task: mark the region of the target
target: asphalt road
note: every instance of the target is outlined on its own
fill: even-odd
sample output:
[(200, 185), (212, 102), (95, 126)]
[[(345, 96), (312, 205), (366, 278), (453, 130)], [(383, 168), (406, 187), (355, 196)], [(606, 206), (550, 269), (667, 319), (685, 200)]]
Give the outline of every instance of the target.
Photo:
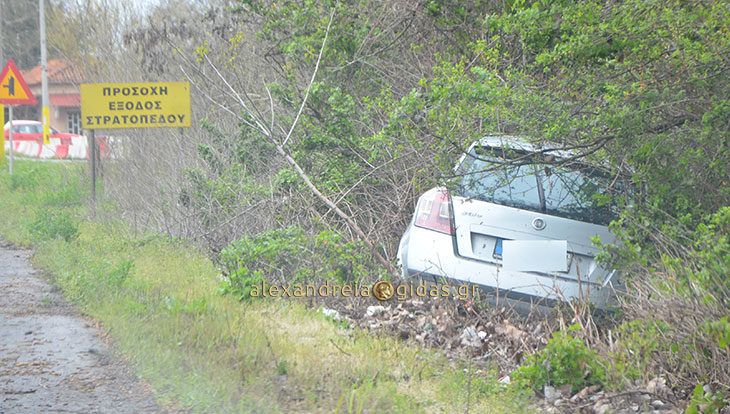
[(109, 347), (102, 339), (101, 332), (85, 319), (37, 272), (29, 264), (30, 251), (17, 249), (0, 239), (0, 414), (31, 413), (146, 413), (169, 412), (158, 404), (149, 389), (132, 374), (126, 364), (112, 356)]

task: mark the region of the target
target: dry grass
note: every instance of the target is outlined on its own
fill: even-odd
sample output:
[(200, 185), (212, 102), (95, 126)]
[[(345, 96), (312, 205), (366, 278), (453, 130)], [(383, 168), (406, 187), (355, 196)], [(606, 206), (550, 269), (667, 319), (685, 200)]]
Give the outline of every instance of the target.
[[(285, 300), (259, 300), (242, 303), (217, 293), (219, 273), (214, 264), (190, 244), (149, 233), (138, 235), (118, 221), (87, 221), (81, 195), (63, 205), (51, 205), (44, 185), (68, 186), (75, 172), (64, 173), (67, 167), (19, 163), (19, 176), (28, 178), (26, 185), (11, 189), (6, 175), (0, 176), (1, 233), (12, 240), (35, 244), (34, 264), (54, 277), (55, 283), (87, 313), (101, 322), (123, 358), (129, 359), (162, 400), (196, 412), (452, 412), (456, 411), (497, 412), (526, 410), (525, 400), (520, 394), (496, 385), (496, 372), (480, 371), (466, 363), (452, 362), (438, 352), (417, 347), (386, 336), (376, 335), (332, 321), (301, 303)], [(76, 240), (36, 238), (28, 233), (26, 216), (33, 217), (38, 210), (49, 208), (73, 213), (79, 226)]]

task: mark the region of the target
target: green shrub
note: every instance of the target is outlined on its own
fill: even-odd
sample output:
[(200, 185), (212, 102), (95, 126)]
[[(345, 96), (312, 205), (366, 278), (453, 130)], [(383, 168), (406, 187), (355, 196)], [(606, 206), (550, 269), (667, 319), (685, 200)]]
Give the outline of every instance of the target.
[(606, 377), (605, 364), (595, 351), (589, 349), (582, 340), (573, 334), (580, 329), (578, 325), (573, 325), (566, 331), (559, 331), (554, 333), (546, 348), (530, 356), (525, 364), (517, 369), (514, 373), (515, 383), (520, 387), (529, 387), (535, 390), (541, 390), (545, 385), (560, 386), (570, 384), (574, 392), (582, 387), (592, 385), (604, 385)]
[(719, 320), (712, 322), (707, 322), (706, 326), (704, 327), (709, 333), (715, 341), (719, 348), (730, 350), (730, 320), (728, 316), (724, 316)]
[(56, 191), (48, 192), (43, 195), (42, 205), (51, 208), (56, 208), (77, 206), (81, 204), (83, 191), (82, 192), (78, 181), (78, 177), (74, 176), (75, 177), (69, 177), (69, 183)]
[(38, 168), (34, 168), (22, 169), (18, 168), (14, 174), (7, 177), (9, 186), (11, 190), (16, 190), (36, 187), (38, 185), (41, 174), (40, 170)]
[(280, 359), (277, 365), (277, 367), (276, 371), (277, 375), (284, 375), (288, 374), (289, 370), (289, 364), (286, 359)]
[(252, 288), (264, 280), (274, 280), (280, 283), (310, 281), (320, 278), (335, 280), (339, 282), (372, 278), (384, 275), (383, 270), (376, 265), (373, 259), (360, 242), (347, 242), (338, 234), (329, 230), (322, 230), (309, 237), (300, 226), (291, 226), (286, 228), (269, 231), (256, 236), (247, 236), (231, 243), (220, 252), (220, 257), (224, 279), (221, 289), (222, 293), (231, 293), (242, 299), (249, 298)]
[(126, 260), (119, 263), (106, 274), (105, 275), (105, 279), (106, 283), (112, 286), (119, 286), (123, 284), (125, 280), (129, 277), (134, 264), (132, 260)]
[(677, 269), (680, 274), (689, 274), (688, 279), (694, 280), (714, 296), (714, 300), (725, 304), (730, 307), (730, 280), (727, 276), (730, 272), (730, 207), (723, 207), (713, 214), (706, 218), (706, 223), (702, 223), (697, 226), (692, 239), (696, 240), (694, 248), (681, 269)]
[(221, 290), (226, 293), (231, 293), (242, 299), (249, 298), (252, 287), (261, 282), (264, 275), (273, 275), (273, 272), (278, 272), (282, 275), (293, 270), (303, 253), (302, 249), (305, 241), (301, 228), (293, 226), (283, 229), (271, 231), (252, 237), (246, 236), (232, 243), (220, 252), (220, 257), (225, 279)]
[(713, 392), (705, 392), (703, 384), (698, 384), (694, 389), (690, 401), (690, 403), (685, 412), (686, 414), (713, 413), (718, 413), (727, 405), (724, 399), (728, 397), (728, 394), (721, 392), (711, 393)]
[(616, 344), (616, 350), (611, 354), (614, 370), (610, 373), (612, 385), (619, 387), (622, 380), (633, 381), (639, 379), (647, 382), (653, 374), (656, 362), (656, 353), (671, 351), (664, 338), (665, 332), (671, 328), (663, 321), (649, 320), (631, 320), (623, 323), (617, 330), (616, 335), (619, 339)]
[(70, 213), (63, 211), (43, 210), (37, 210), (35, 220), (29, 224), (29, 231), (31, 235), (36, 241), (47, 240), (51, 240), (57, 238), (61, 238), (67, 242), (77, 239), (78, 233), (78, 228)]

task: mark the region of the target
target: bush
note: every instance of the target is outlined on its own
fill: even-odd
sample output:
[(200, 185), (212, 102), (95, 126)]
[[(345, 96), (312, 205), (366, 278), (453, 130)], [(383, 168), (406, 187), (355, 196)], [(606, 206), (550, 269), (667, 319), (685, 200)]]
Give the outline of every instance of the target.
[(609, 375), (611, 384), (620, 388), (622, 382), (631, 382), (640, 379), (646, 382), (660, 372), (658, 365), (657, 355), (664, 354), (671, 351), (670, 346), (664, 338), (665, 332), (672, 330), (670, 325), (662, 321), (636, 319), (624, 322), (617, 330), (616, 335), (618, 339), (614, 352), (610, 355), (614, 368)]
[(220, 258), (225, 279), (221, 290), (226, 293), (231, 293), (242, 299), (249, 298), (252, 287), (261, 282), (264, 275), (271, 275), (276, 272), (283, 276), (293, 271), (299, 258), (303, 254), (302, 247), (305, 241), (301, 229), (297, 227), (289, 227), (284, 229), (271, 231), (252, 237), (246, 236), (232, 243), (221, 251)]
[(711, 413), (719, 413), (728, 404), (725, 400), (729, 395), (730, 391), (723, 392), (719, 391), (715, 393), (711, 392), (706, 392), (702, 384), (698, 384), (695, 388), (691, 396), (690, 403), (685, 412), (688, 414)]
[(730, 351), (730, 320), (728, 316), (724, 316), (719, 320), (712, 322), (708, 322), (704, 327), (713, 338), (716, 343), (717, 343), (718, 347)]
[(529, 387), (535, 390), (542, 390), (545, 385), (560, 386), (570, 384), (574, 393), (582, 387), (592, 385), (604, 385), (606, 377), (606, 371), (602, 360), (595, 351), (589, 349), (574, 333), (579, 330), (579, 325), (571, 325), (567, 331), (559, 331), (554, 333), (546, 348), (530, 356), (525, 364), (517, 369), (514, 373), (514, 378), (519, 387)]
[(291, 226), (286, 228), (269, 231), (256, 236), (248, 236), (233, 242), (221, 251), (220, 258), (224, 279), (220, 290), (225, 293), (231, 293), (242, 299), (249, 298), (252, 287), (266, 280), (287, 283), (315, 280), (321, 278), (340, 281), (360, 280), (370, 277), (375, 277), (384, 271), (374, 264), (374, 260), (360, 242), (345, 242), (340, 235), (328, 230), (322, 230), (310, 236), (300, 226)]
[(698, 220), (688, 216), (668, 220), (660, 225), (641, 214), (625, 214), (621, 227), (615, 226), (623, 242), (612, 248), (614, 261), (628, 276), (623, 308), (627, 320), (617, 332), (618, 339), (612, 359), (616, 366), (615, 379), (624, 383), (639, 379), (647, 380), (656, 376), (665, 376), (672, 387), (690, 394), (697, 383), (711, 381), (726, 383), (730, 380), (730, 361), (727, 356), (730, 339), (730, 325), (726, 322), (730, 303), (730, 235), (730, 208), (724, 207)]
[(34, 221), (30, 224), (29, 229), (31, 236), (38, 241), (45, 240), (51, 240), (59, 237), (68, 242), (76, 239), (78, 235), (78, 229), (77, 225), (72, 218), (70, 213), (64, 211), (58, 212), (51, 210), (38, 210)]
[(28, 169), (18, 169), (13, 175), (9, 175), (7, 179), (8, 179), (9, 188), (14, 191), (29, 188), (33, 188), (37, 186), (41, 178), (41, 173), (39, 169), (35, 168), (30, 168)]
[(135, 263), (131, 260), (126, 260), (119, 263), (108, 272), (103, 274), (103, 277), (106, 283), (111, 286), (119, 286), (123, 284), (129, 277)]

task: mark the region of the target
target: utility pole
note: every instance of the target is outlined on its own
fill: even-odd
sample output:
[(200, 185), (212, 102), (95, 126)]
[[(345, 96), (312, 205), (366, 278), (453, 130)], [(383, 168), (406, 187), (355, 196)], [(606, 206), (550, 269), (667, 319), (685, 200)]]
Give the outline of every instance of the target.
[[(5, 136), (4, 131), (0, 133), (0, 166), (5, 166)], [(2, 24), (0, 21), (0, 62), (5, 62), (4, 49), (2, 28)], [(0, 124), (4, 129), (5, 122), (4, 105), (0, 103)], [(4, 5), (4, 0), (0, 0), (0, 10), (5, 10)]]
[[(2, 29), (2, 25), (0, 22), (0, 62), (4, 62), (5, 60), (4, 50), (3, 35)], [(4, 6), (5, 0), (0, 0), (0, 10), (5, 10)]]
[(43, 134), (43, 143), (48, 144), (49, 142), (49, 128), (50, 124), (49, 111), (49, 95), (48, 90), (47, 67), (46, 38), (46, 29), (44, 0), (39, 0), (40, 18), (40, 41), (41, 57), (42, 79), (42, 112)]

